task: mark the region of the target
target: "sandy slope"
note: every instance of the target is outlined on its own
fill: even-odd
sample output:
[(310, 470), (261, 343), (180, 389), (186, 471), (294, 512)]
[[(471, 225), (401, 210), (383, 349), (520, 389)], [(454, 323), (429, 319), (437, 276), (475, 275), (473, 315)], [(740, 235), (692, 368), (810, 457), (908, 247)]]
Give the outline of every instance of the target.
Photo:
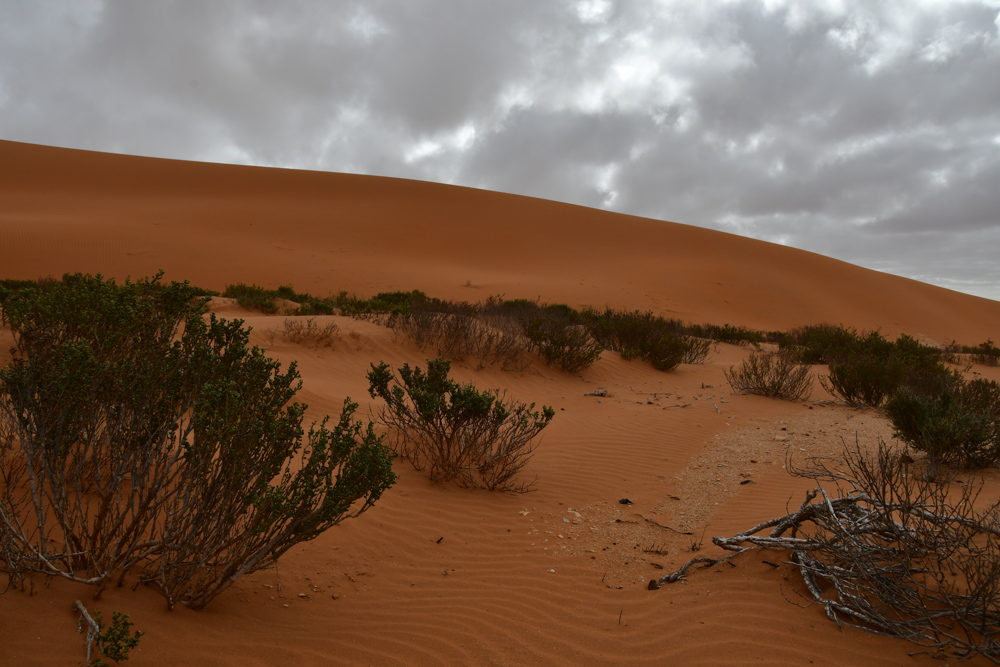
[(230, 282), (289, 283), (319, 295), (345, 290), (366, 294), (385, 289), (419, 289), (436, 296), (477, 300), (493, 293), (580, 305), (638, 307), (689, 320), (778, 328), (825, 321), (925, 335), (938, 340), (957, 338), (974, 345), (1000, 330), (1000, 304), (864, 269), (809, 253), (713, 231), (511, 195), (395, 179), (136, 158), (0, 141), (0, 243), (5, 277), (33, 278), (70, 271), (100, 271), (117, 277), (146, 275), (162, 267), (169, 276), (220, 289)]
[[(456, 364), (453, 375), (481, 386), (505, 387), (522, 400), (553, 405), (558, 413), (527, 470), (538, 490), (528, 495), (504, 495), (433, 484), (402, 461), (395, 466), (401, 480), (372, 511), (287, 554), (278, 569), (247, 577), (203, 612), (169, 611), (153, 590), (113, 590), (95, 602), (82, 587), (36, 579), (33, 592), (0, 595), (0, 665), (80, 664), (83, 654), (70, 603), (79, 596), (93, 608), (125, 610), (146, 634), (130, 665), (413, 664), (542, 665), (555, 664), (940, 664), (925, 657), (910, 658), (908, 644), (855, 631), (843, 633), (816, 608), (799, 609), (798, 585), (788, 566), (775, 570), (752, 557), (651, 593), (645, 582), (689, 558), (692, 541), (749, 527), (800, 501), (805, 485), (781, 470), (786, 448), (802, 454), (837, 451), (842, 438), (872, 442), (890, 429), (877, 414), (813, 402), (827, 398), (818, 387), (807, 404), (731, 395), (721, 373), (747, 351), (723, 344), (706, 364), (663, 373), (608, 353), (586, 372), (571, 376), (537, 363), (520, 374)], [(473, 300), (496, 292), (568, 303), (643, 307), (690, 320), (778, 328), (824, 320), (972, 343), (1000, 338), (1000, 305), (789, 249), (713, 232), (525, 198), (398, 180), (149, 160), (0, 142), (0, 275), (29, 278), (76, 270), (137, 277), (164, 267), (169, 276), (220, 289), (228, 282), (287, 283), (315, 293), (421, 288), (431, 294)], [(257, 342), (283, 362), (299, 361), (310, 418), (337, 413), (346, 395), (368, 405), (365, 374), (371, 362), (421, 362), (430, 354), (372, 324), (332, 316), (342, 334), (332, 347), (306, 348), (267, 334), (284, 321), (218, 305), (226, 316), (245, 316)], [(681, 537), (645, 521), (643, 516), (695, 535)], [(610, 392), (601, 400), (583, 395), (598, 387)], [(9, 332), (0, 331), (1, 356), (10, 345)], [(996, 368), (975, 370), (1000, 380)]]

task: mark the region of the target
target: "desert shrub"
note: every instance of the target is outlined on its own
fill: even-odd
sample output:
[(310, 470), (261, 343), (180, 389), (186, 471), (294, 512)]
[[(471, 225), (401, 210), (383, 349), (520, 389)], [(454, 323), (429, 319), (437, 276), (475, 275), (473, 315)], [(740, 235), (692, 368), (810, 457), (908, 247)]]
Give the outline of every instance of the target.
[(299, 293), (295, 291), (293, 286), (288, 285), (284, 286), (280, 286), (271, 292), (275, 297), (298, 303), (305, 303), (313, 299), (313, 297), (306, 293)]
[(525, 491), (531, 486), (518, 483), (513, 479), (535, 452), (532, 442), (554, 417), (554, 410), (547, 406), (536, 412), (534, 406), (507, 399), (499, 390), (478, 391), (474, 385), (461, 385), (449, 378), (450, 362), (440, 359), (428, 360), (427, 371), (404, 364), (398, 371), (398, 377), (384, 361), (377, 366), (373, 364), (368, 376), (372, 398), (380, 398), (385, 404), (378, 412), (378, 418), (388, 429), (390, 442), (396, 451), (420, 470), (428, 467), (433, 480), (454, 480), (463, 485), (484, 487), (493, 490)]
[(13, 579), (34, 571), (98, 586), (98, 591), (131, 575), (161, 591), (169, 603), (202, 608), (240, 577), (271, 565), (293, 545), (314, 538), (330, 527), (369, 508), (394, 481), (390, 452), (372, 428), (352, 419), (357, 405), (346, 400), (338, 424), (329, 430), (326, 419), (303, 434), (304, 405), (291, 401), (301, 385), (294, 363), (285, 371), (258, 348), (248, 348), (249, 333), (240, 322), (206, 318), (204, 300), (193, 299), (188, 284), (159, 285), (158, 278), (120, 285), (95, 277), (74, 275), (47, 292), (25, 289), (7, 301), (3, 310), (15, 335), (15, 359), (0, 372), (0, 541), (5, 544), (3, 566)]
[(139, 631), (133, 631), (134, 624), (129, 619), (128, 615), (118, 611), (113, 611), (111, 624), (107, 626), (100, 611), (89, 612), (79, 599), (73, 605), (80, 613), (78, 624), (78, 632), (83, 632), (84, 623), (87, 627), (86, 640), (86, 667), (107, 667), (107, 663), (99, 657), (92, 657), (95, 642), (99, 652), (105, 657), (111, 659), (117, 664), (128, 660), (130, 651), (137, 647), (141, 638), (146, 633)]
[(331, 298), (319, 298), (307, 293), (296, 292), (292, 286), (280, 286), (271, 292), (274, 298), (279, 298), (299, 304), (297, 308), (291, 310), (289, 314), (300, 316), (317, 315), (330, 315), (336, 312), (336, 301)]
[(688, 349), (682, 358), (681, 363), (690, 364), (702, 364), (706, 362), (712, 347), (713, 341), (707, 339), (692, 337), (687, 337)]
[[(146, 633), (136, 630), (132, 630), (134, 623), (129, 620), (129, 616), (115, 609), (110, 625), (106, 625), (100, 611), (94, 611), (92, 616), (99, 629), (95, 637), (97, 647), (103, 656), (117, 663), (127, 661), (131, 651), (137, 647), (141, 638)], [(88, 667), (102, 667), (107, 664), (100, 660), (96, 660), (88, 663)]]
[(479, 368), (498, 363), (506, 370), (523, 370), (529, 362), (527, 354), (531, 345), (517, 317), (502, 305), (501, 297), (491, 297), (483, 305), (427, 299), (412, 302), (409, 312), (398, 312), (390, 316), (385, 325), (408, 336), (422, 349), (433, 348), (438, 357), (459, 361), (471, 357), (477, 360)]
[(765, 341), (765, 336), (763, 332), (740, 326), (727, 324), (721, 325), (708, 324), (702, 325), (693, 324), (686, 327), (688, 335), (695, 337), (709, 339), (719, 342), (744, 346), (752, 345), (756, 347)]
[(737, 371), (733, 365), (729, 370), (724, 372), (724, 376), (734, 391), (790, 400), (799, 400), (808, 395), (812, 385), (810, 367), (799, 364), (795, 355), (788, 351), (758, 351), (751, 354)]
[(480, 361), (481, 366), (488, 364), (500, 364), (504, 370), (523, 370), (529, 363), (528, 353), (531, 347), (531, 342), (528, 338), (520, 321), (510, 309), (505, 307), (501, 296), (490, 296), (486, 302), (479, 307), (476, 317), (478, 324), (470, 346), (470, 354)]
[(941, 362), (942, 351), (921, 344), (910, 336), (902, 335), (894, 342), (887, 341), (877, 332), (870, 332), (857, 338), (846, 355), (830, 364), (828, 377), (820, 378), (821, 385), (830, 393), (853, 405), (880, 407), (901, 387), (908, 387), (919, 391), (934, 387), (950, 373)]
[(892, 344), (876, 332), (872, 332), (857, 341), (853, 349), (839, 361), (830, 364), (828, 377), (820, 379), (822, 386), (830, 393), (841, 398), (852, 405), (866, 405), (879, 408), (901, 384), (906, 370), (901, 361), (892, 354)]
[(975, 363), (988, 366), (996, 366), (1000, 365), (1000, 349), (995, 345), (991, 339), (988, 340), (973, 348), (969, 351), (971, 360)]
[(306, 293), (297, 293), (292, 286), (281, 286), (272, 290), (254, 285), (247, 285), (241, 283), (228, 286), (221, 296), (235, 298), (242, 307), (261, 311), (266, 314), (274, 314), (279, 310), (276, 299), (283, 299), (299, 305), (293, 310), (285, 309), (288, 314), (303, 316), (312, 315), (327, 315), (334, 314), (336, 309), (336, 301), (331, 298), (319, 298)]
[[(671, 370), (684, 361), (692, 350), (693, 346), (688, 338), (667, 334), (651, 339), (642, 357), (649, 361), (654, 368), (661, 371)], [(698, 355), (694, 354), (689, 358), (697, 359)]]
[(412, 312), (414, 303), (421, 303), (429, 299), (424, 293), (418, 290), (407, 292), (400, 291), (379, 293), (369, 299), (364, 299), (353, 296), (348, 296), (346, 292), (341, 292), (336, 301), (342, 315), (346, 315), (359, 319), (372, 321), (384, 325), (392, 315), (407, 314)]
[(590, 333), (604, 348), (619, 352), (624, 359), (640, 358), (647, 360), (658, 370), (669, 370), (683, 362), (692, 363), (706, 360), (710, 344), (699, 342), (685, 335), (683, 324), (676, 320), (668, 320), (649, 312), (634, 311), (630, 312), (606, 308), (604, 312), (588, 310), (583, 313)]
[(274, 291), (255, 285), (238, 284), (228, 285), (222, 294), (223, 297), (236, 299), (239, 305), (249, 309), (257, 310), (266, 314), (272, 314), (277, 313), (278, 307), (275, 301), (275, 295)]
[(958, 364), (962, 361), (960, 355), (963, 353), (962, 346), (958, 345), (956, 341), (953, 340), (952, 342), (944, 346), (942, 353), (942, 360), (954, 364)]
[(992, 366), (1000, 365), (1000, 349), (990, 339), (976, 346), (961, 345), (954, 341), (944, 347), (942, 358), (950, 363), (959, 364), (964, 356), (970, 363)]
[(22, 290), (38, 288), (38, 282), (30, 280), (0, 279), (0, 308), (14, 294)]
[(537, 352), (548, 364), (558, 366), (566, 372), (579, 372), (593, 364), (600, 356), (603, 347), (589, 332), (584, 316), (567, 304), (542, 304), (524, 299), (502, 301), (493, 307), (497, 317), (512, 318), (519, 323), (528, 342), (529, 349)]
[(666, 320), (650, 312), (632, 311), (617, 311), (609, 307), (602, 312), (587, 309), (583, 314), (590, 332), (606, 349), (619, 352), (624, 359), (642, 358), (652, 341), (668, 334), (679, 339), (682, 334), (682, 326), (680, 322)]
[(336, 323), (330, 322), (322, 326), (316, 323), (315, 318), (310, 317), (305, 319), (294, 319), (288, 318), (284, 320), (284, 328), (283, 337), (293, 343), (305, 345), (321, 345), (327, 347), (331, 346), (338, 332), (339, 327)]
[(977, 379), (967, 383), (957, 374), (939, 381), (934, 389), (919, 391), (905, 387), (895, 393), (886, 403), (885, 409), (893, 424), (897, 436), (915, 448), (927, 453), (935, 470), (941, 462), (951, 462), (965, 467), (978, 468), (996, 464), (1000, 459), (1000, 386), (996, 382)]
[(856, 330), (840, 326), (828, 324), (818, 324), (791, 329), (779, 344), (782, 349), (791, 349), (797, 352), (801, 363), (812, 364), (827, 364), (847, 358), (858, 344), (859, 336)]
[(564, 372), (576, 373), (586, 369), (599, 359), (603, 346), (591, 336), (586, 326), (579, 324), (572, 324), (558, 317), (552, 318), (544, 316), (530, 318), (524, 325), (525, 334), (543, 359), (550, 365), (558, 365)]
[(311, 299), (301, 304), (295, 309), (289, 313), (297, 316), (322, 315), (329, 315), (336, 314), (336, 306), (334, 300), (327, 298), (328, 299), (309, 298)]

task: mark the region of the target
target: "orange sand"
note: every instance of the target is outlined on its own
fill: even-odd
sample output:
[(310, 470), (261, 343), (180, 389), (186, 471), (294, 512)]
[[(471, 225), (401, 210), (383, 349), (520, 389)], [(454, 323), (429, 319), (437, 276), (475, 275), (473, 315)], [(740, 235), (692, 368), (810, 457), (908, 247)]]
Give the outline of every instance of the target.
[[(690, 541), (644, 523), (642, 516), (701, 535), (730, 534), (785, 512), (786, 502), (800, 503), (805, 484), (781, 470), (786, 446), (805, 453), (837, 451), (841, 437), (870, 440), (891, 430), (877, 413), (732, 395), (721, 373), (748, 353), (723, 344), (706, 364), (662, 373), (609, 352), (583, 374), (568, 375), (537, 363), (519, 374), (455, 363), (453, 375), (483, 387), (505, 387), (518, 399), (553, 405), (558, 413), (526, 471), (538, 489), (529, 495), (505, 495), (433, 484), (403, 461), (395, 465), (401, 479), (373, 510), (288, 553), (277, 569), (247, 577), (202, 612), (168, 610), (153, 590), (115, 589), (96, 602), (85, 587), (37, 578), (32, 591), (0, 594), (0, 665), (83, 664), (83, 643), (70, 605), (78, 597), (93, 609), (126, 611), (146, 634), (129, 665), (423, 664), (521, 665), (606, 664), (932, 665), (931, 658), (907, 656), (913, 645), (856, 631), (841, 632), (817, 607), (799, 608), (801, 587), (788, 566), (775, 570), (751, 556), (732, 568), (692, 572), (687, 580), (650, 593), (646, 581), (688, 560)], [(569, 304), (642, 308), (690, 321), (779, 329), (823, 321), (969, 344), (1000, 338), (1000, 304), (860, 268), (814, 254), (707, 230), (510, 195), (394, 179), (156, 160), (0, 142), (0, 278), (33, 278), (79, 271), (121, 278), (167, 271), (167, 277), (221, 290), (227, 283), (288, 284), (315, 294), (419, 288), (434, 296), (478, 301), (493, 293)], [(268, 336), (284, 319), (248, 313), (219, 299), (213, 307), (254, 327), (254, 341), (283, 362), (299, 361), (310, 418), (338, 412), (345, 395), (368, 404), (366, 372), (371, 361), (422, 363), (429, 354), (375, 325), (333, 316), (342, 334), (332, 347), (311, 349)], [(10, 331), (0, 330), (0, 364), (9, 358)], [(597, 388), (609, 390), (602, 400), (582, 395)], [(1000, 379), (997, 369), (976, 368), (985, 376)], [(828, 398), (817, 385), (811, 401)], [(667, 555), (644, 553), (655, 545)]]

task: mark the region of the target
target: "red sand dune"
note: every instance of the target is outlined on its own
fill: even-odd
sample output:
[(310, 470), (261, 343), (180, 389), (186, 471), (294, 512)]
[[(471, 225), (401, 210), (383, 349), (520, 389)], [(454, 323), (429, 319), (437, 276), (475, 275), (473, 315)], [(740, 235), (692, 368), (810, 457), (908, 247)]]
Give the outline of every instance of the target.
[[(538, 489), (527, 495), (499, 494), (431, 483), (402, 460), (395, 465), (401, 479), (373, 510), (288, 553), (277, 570), (248, 576), (204, 611), (168, 610), (153, 590), (115, 589), (96, 602), (85, 587), (37, 578), (31, 591), (0, 594), (0, 665), (83, 664), (83, 644), (71, 606), (74, 598), (106, 613), (122, 609), (147, 633), (129, 665), (412, 664), (536, 665), (567, 664), (939, 665), (926, 656), (908, 657), (912, 644), (852, 630), (841, 632), (817, 607), (799, 608), (801, 588), (788, 565), (776, 570), (749, 556), (734, 567), (692, 572), (686, 581), (651, 592), (645, 582), (688, 560), (692, 538), (661, 531), (642, 516), (703, 535), (731, 534), (784, 512), (787, 502), (800, 503), (806, 484), (781, 470), (786, 448), (803, 453), (837, 452), (842, 438), (870, 442), (892, 430), (880, 415), (828, 404), (792, 403), (732, 394), (721, 373), (748, 353), (723, 344), (706, 364), (662, 373), (609, 352), (585, 373), (569, 375), (537, 363), (519, 374), (456, 364), (453, 375), (483, 387), (504, 387), (521, 400), (553, 405), (558, 413), (526, 471)], [(952, 292), (800, 251), (711, 231), (523, 197), (395, 179), (157, 160), (0, 142), (0, 278), (34, 278), (78, 271), (122, 278), (166, 270), (167, 277), (221, 290), (227, 283), (288, 284), (315, 294), (418, 288), (434, 296), (477, 301), (495, 293), (577, 305), (635, 307), (690, 321), (779, 329), (823, 321), (971, 344), (1000, 337), (1000, 303)], [(372, 324), (331, 316), (342, 334), (332, 347), (310, 349), (268, 336), (285, 318), (254, 315), (218, 299), (214, 307), (254, 326), (254, 340), (283, 362), (298, 360), (305, 384), (300, 396), (314, 419), (338, 411), (345, 395), (368, 404), (366, 373), (369, 362), (420, 363), (430, 354)], [(9, 331), (0, 330), (1, 363), (8, 359)], [(601, 400), (583, 394), (598, 387), (610, 392)], [(997, 369), (976, 368), (987, 377), (1000, 378)], [(828, 398), (817, 385), (812, 400)], [(645, 553), (655, 545), (667, 555)]]

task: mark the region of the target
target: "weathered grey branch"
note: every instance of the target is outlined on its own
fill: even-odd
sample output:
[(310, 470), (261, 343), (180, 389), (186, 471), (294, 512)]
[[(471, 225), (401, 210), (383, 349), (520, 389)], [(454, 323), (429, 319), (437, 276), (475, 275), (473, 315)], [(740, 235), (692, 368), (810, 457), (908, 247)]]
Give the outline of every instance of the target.
[(78, 620), (78, 633), (81, 633), (83, 628), (83, 622), (86, 621), (88, 626), (86, 638), (87, 644), (87, 650), (86, 663), (89, 665), (91, 661), (92, 642), (99, 637), (101, 631), (100, 626), (96, 623), (80, 600), (76, 600), (74, 606), (80, 613), (80, 617)]
[(810, 491), (797, 511), (764, 522), (732, 537), (712, 537), (714, 545), (732, 553), (719, 558), (701, 557), (691, 559), (674, 572), (649, 582), (651, 591), (682, 579), (694, 564), (712, 567), (748, 552), (767, 550), (790, 551), (789, 563), (796, 568), (812, 603), (821, 606), (833, 622), (878, 634), (905, 638), (937, 657), (962, 660), (978, 655), (1000, 665), (1000, 505), (977, 509), (976, 500), (981, 489), (966, 484), (957, 489), (909, 473), (908, 459), (880, 441), (876, 454), (863, 454), (858, 446), (847, 450), (843, 460), (809, 459), (809, 468), (799, 469), (787, 461), (792, 475), (832, 482), (838, 493), (832, 495), (820, 484)]

